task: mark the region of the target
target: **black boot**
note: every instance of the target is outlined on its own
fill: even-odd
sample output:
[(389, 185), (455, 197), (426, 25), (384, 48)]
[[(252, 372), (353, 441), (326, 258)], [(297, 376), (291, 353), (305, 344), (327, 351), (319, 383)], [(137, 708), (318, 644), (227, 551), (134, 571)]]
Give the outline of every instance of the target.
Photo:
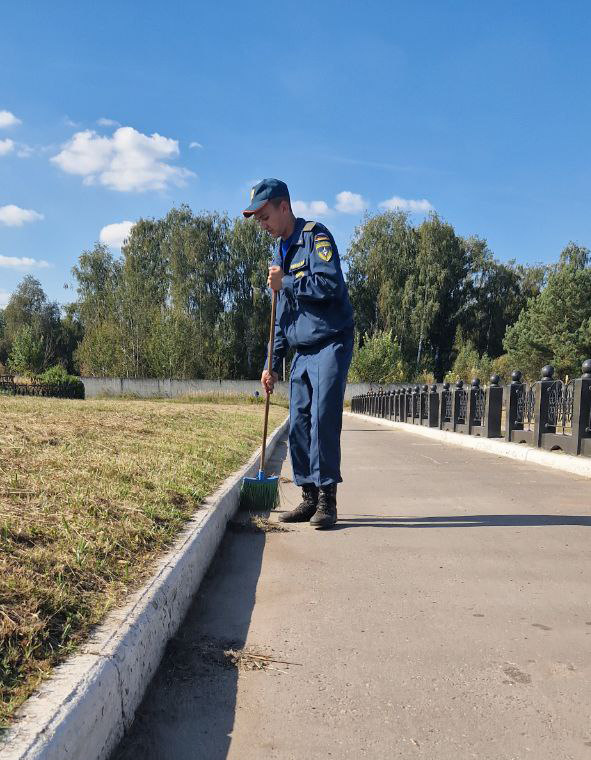
[(337, 484), (330, 485), (321, 487), (317, 510), (310, 520), (310, 525), (316, 528), (328, 528), (333, 526), (337, 520), (337, 507), (336, 500)]
[(319, 488), (311, 484), (302, 486), (302, 502), (296, 508), (291, 511), (279, 514), (278, 519), (281, 522), (307, 522), (315, 514), (319, 498)]

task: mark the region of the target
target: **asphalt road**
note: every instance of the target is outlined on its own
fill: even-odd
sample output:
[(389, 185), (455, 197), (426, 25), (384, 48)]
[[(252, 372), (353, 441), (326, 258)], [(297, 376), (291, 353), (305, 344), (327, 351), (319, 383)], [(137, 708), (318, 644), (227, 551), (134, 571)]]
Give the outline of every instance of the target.
[[(343, 483), (339, 488), (339, 524), (332, 531), (315, 531), (304, 523), (284, 532), (257, 533), (235, 527), (229, 531), (179, 634), (172, 643), (128, 736), (113, 757), (117, 760), (308, 760), (312, 758), (427, 758), (431, 760), (554, 760), (591, 759), (591, 607), (590, 596), (591, 482), (573, 475), (447, 445), (346, 417), (343, 435)], [(298, 502), (298, 492), (291, 483), (282, 483), (282, 509)], [(237, 662), (222, 652), (243, 647), (249, 655)], [(284, 461), (281, 474), (290, 479), (289, 463)]]

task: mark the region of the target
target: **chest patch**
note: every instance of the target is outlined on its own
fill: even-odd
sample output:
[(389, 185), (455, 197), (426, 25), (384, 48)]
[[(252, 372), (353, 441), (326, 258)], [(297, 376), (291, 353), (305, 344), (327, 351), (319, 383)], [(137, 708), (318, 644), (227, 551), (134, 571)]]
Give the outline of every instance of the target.
[(302, 267), (306, 264), (306, 260), (305, 259), (300, 261), (292, 262), (289, 268), (290, 272), (298, 269)]
[(332, 258), (333, 252), (330, 238), (325, 234), (318, 234), (315, 238), (314, 244), (316, 253), (321, 260), (328, 262)]

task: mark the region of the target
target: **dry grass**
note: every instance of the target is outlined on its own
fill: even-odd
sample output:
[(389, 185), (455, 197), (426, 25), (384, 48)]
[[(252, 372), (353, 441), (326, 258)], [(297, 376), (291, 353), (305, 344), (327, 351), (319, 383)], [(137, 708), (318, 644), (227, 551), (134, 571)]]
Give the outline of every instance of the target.
[[(160, 397), (155, 397), (150, 400), (157, 401), (166, 401), (174, 403), (197, 403), (201, 404), (206, 403), (211, 404), (211, 403), (227, 405), (247, 405), (264, 406), (265, 400), (263, 394), (256, 397), (252, 394), (240, 393), (231, 394), (220, 392), (196, 392), (175, 397), (171, 399)], [(131, 401), (135, 400), (140, 401), (144, 399), (136, 394), (130, 393), (114, 396), (111, 392), (97, 395), (98, 399), (105, 400), (122, 399)], [(278, 392), (271, 395), (271, 406), (278, 406), (289, 409), (289, 399)]]
[(256, 533), (254, 534), (277, 532), (289, 532), (289, 528), (280, 523), (270, 521), (261, 515), (251, 514), (246, 518), (234, 520), (228, 523), (228, 529), (233, 532), (238, 533)]
[(218, 670), (229, 670), (239, 672), (271, 670), (286, 674), (291, 666), (302, 666), (302, 663), (284, 660), (272, 650), (264, 651), (259, 647), (250, 645), (246, 646), (237, 641), (221, 640), (206, 636), (200, 636), (197, 642), (174, 638), (170, 641), (163, 659), (160, 671), (168, 687), (173, 688), (180, 682), (193, 682), (197, 679), (203, 679), (205, 675), (210, 680), (219, 676)]
[[(260, 445), (262, 409), (251, 405), (114, 400), (106, 401), (78, 401), (1, 396), (0, 401), (0, 729), (7, 726), (14, 711), (56, 664), (76, 648), (96, 623), (149, 573), (151, 564), (208, 495)], [(273, 406), (270, 414), (271, 430), (285, 418), (285, 409)]]

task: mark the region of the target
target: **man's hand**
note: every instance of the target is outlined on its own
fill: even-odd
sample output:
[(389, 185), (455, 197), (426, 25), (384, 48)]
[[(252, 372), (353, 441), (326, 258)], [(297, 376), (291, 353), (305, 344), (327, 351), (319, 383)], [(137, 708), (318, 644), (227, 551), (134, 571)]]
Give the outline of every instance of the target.
[(268, 370), (264, 370), (261, 377), (261, 383), (266, 393), (273, 393), (274, 384), (279, 381), (278, 375), (275, 371), (269, 372)]
[(273, 266), (269, 268), (268, 283), (269, 287), (275, 291), (280, 291), (282, 288), (282, 280), (284, 273), (281, 267), (277, 266)]

